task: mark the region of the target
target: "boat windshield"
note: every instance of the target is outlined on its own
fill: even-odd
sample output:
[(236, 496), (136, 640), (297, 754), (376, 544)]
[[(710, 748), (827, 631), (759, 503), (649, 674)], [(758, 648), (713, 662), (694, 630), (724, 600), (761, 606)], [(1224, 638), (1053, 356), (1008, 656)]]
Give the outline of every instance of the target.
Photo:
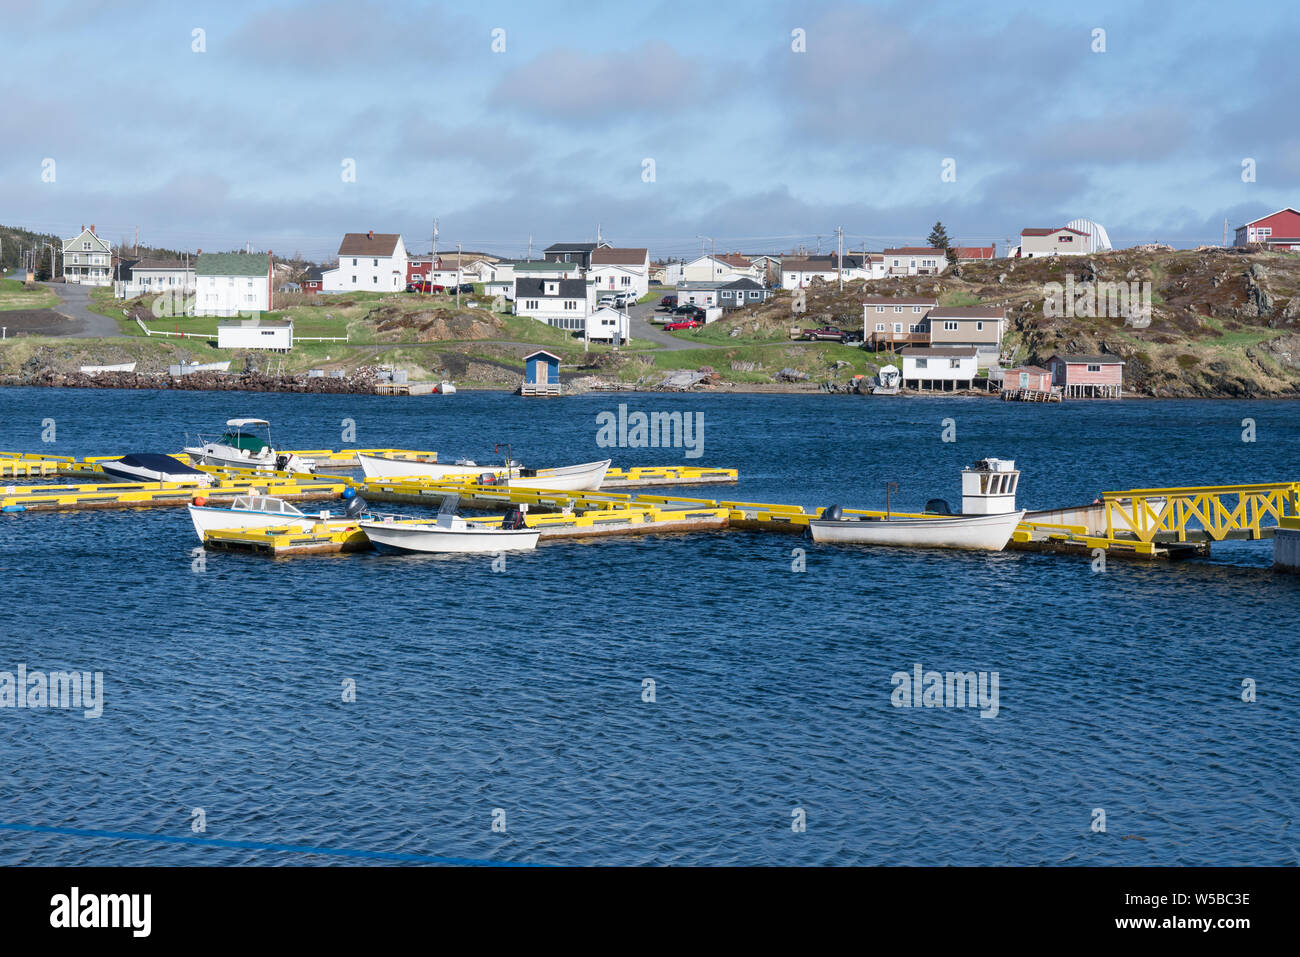
[(242, 450), (246, 450), (252, 454), (258, 454), (269, 448), (267, 442), (257, 436), (241, 433), (228, 431), (222, 435), (219, 444), (226, 445)]
[(232, 508), (236, 510), (277, 513), (291, 515), (302, 515), (301, 511), (286, 501), (272, 496), (256, 495), (242, 495), (235, 498)]

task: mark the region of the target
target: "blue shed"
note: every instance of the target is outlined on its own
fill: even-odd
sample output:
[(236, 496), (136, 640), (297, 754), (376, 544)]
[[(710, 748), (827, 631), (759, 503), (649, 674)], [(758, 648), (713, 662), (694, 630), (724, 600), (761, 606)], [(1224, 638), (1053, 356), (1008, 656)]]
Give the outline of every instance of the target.
[(525, 377), (521, 390), (521, 395), (559, 395), (561, 390), (559, 371), (560, 357), (543, 350), (539, 350), (525, 357)]

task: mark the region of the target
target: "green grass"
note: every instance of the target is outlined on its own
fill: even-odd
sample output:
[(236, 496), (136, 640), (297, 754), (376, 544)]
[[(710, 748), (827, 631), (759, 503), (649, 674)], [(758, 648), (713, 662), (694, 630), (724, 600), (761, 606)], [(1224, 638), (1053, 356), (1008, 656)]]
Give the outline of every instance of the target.
[(10, 279), (0, 279), (0, 311), (39, 309), (50, 308), (58, 303), (57, 295), (51, 290), (43, 286), (31, 291), (25, 289), (22, 281)]
[(1216, 346), (1231, 348), (1247, 348), (1278, 336), (1279, 332), (1273, 329), (1247, 328), (1232, 331), (1226, 330), (1223, 321), (1217, 318), (1202, 316), (1201, 318), (1205, 325), (1220, 334), (1216, 337), (1195, 340), (1196, 345)]
[(941, 294), (939, 301), (940, 306), (954, 308), (958, 307), (977, 306), (982, 304), (980, 297), (970, 292), (958, 290), (954, 290)]

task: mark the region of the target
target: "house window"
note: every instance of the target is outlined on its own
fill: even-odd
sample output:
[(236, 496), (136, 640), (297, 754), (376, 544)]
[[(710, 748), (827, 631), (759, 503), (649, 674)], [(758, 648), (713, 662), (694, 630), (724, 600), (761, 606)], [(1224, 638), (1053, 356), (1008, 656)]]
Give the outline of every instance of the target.
[(953, 358), (949, 360), (950, 365), (948, 366), (952, 369), (959, 369), (961, 364), (959, 359)]
[(924, 358), (919, 358), (915, 360), (917, 369), (928, 369), (928, 360)]
[(755, 290), (751, 290), (749, 293), (749, 298), (754, 299), (759, 299), (759, 291)]
[(876, 323), (876, 332), (884, 332), (887, 326), (883, 323)]
[(894, 312), (897, 313), (901, 313), (902, 311), (902, 307), (900, 306), (895, 306), (894, 308)]
[(894, 333), (902, 333), (902, 323), (894, 323)]
[(356, 274), (351, 276), (351, 281), (353, 285), (357, 284), (357, 278)]
[(957, 331), (959, 328), (959, 323), (956, 321), (944, 321), (944, 327), (945, 331)]
[(1073, 235), (1063, 235), (1059, 237), (1059, 242), (1066, 243), (1073, 241)]
[(1270, 237), (1272, 232), (1271, 227), (1262, 227), (1257, 229), (1258, 236), (1263, 237)]
[(354, 267), (358, 265), (358, 261), (357, 257), (352, 259), (352, 264)]
[(914, 305), (913, 308), (913, 312), (915, 313), (919, 313), (922, 311), (922, 307)]
[(87, 251), (91, 249), (91, 245), (89, 241), (83, 241), (83, 250)]
[(921, 331), (921, 324), (917, 323), (910, 324), (910, 332), (916, 333)]
[(373, 265), (378, 268), (379, 262), (378, 258), (374, 258), (373, 261)]
[(884, 311), (884, 306), (878, 304), (875, 308), (877, 313), (883, 313)]
[(1102, 368), (1100, 364), (1090, 364), (1086, 366), (1089, 373), (1098, 373), (1102, 371)]
[(976, 331), (983, 331), (984, 322), (980, 321), (976, 321)]
[(623, 286), (629, 286), (631, 283), (631, 277), (627, 276), (623, 276), (621, 281)]

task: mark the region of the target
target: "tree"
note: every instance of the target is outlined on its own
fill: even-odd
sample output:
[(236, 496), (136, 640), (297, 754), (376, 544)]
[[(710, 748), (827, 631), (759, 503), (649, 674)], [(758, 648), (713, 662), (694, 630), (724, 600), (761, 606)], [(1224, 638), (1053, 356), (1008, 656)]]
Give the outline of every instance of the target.
[(932, 248), (948, 250), (950, 247), (950, 241), (941, 222), (936, 222), (927, 239), (928, 246)]

